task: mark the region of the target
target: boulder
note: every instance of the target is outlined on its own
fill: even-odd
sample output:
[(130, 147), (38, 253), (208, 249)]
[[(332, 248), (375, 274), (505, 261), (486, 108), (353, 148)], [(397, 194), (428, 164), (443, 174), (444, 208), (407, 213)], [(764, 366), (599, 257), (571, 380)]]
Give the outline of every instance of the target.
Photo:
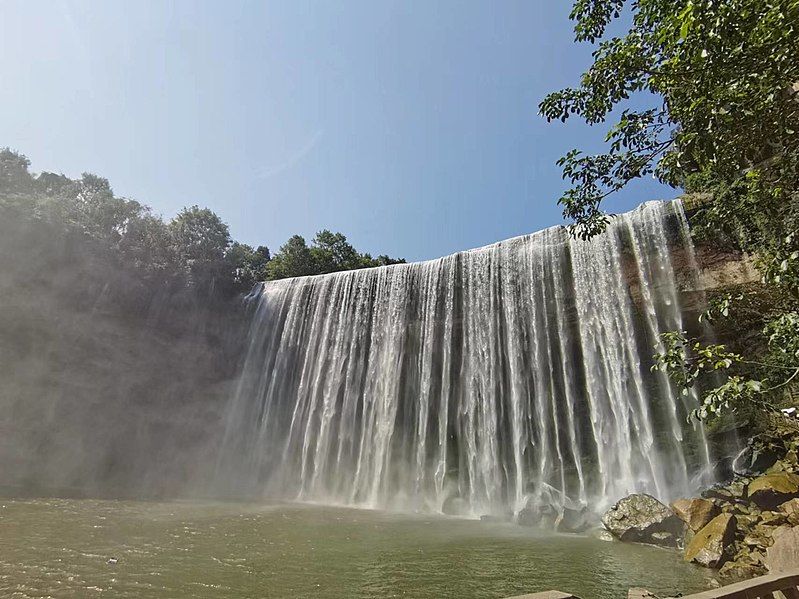
[(516, 516), (516, 523), (522, 526), (535, 527), (548, 529), (552, 529), (560, 516), (556, 507), (549, 504), (540, 504), (538, 505), (528, 501), (527, 505), (518, 512)]
[(616, 538), (608, 531), (604, 529), (598, 529), (591, 530), (591, 536), (598, 540), (609, 542), (615, 542)]
[(644, 543), (672, 547), (676, 547), (684, 529), (684, 524), (668, 507), (649, 494), (634, 494), (620, 500), (602, 516), (602, 522), (606, 529), (622, 541)]
[(763, 508), (773, 508), (791, 499), (799, 496), (799, 475), (787, 472), (780, 472), (761, 476), (752, 481), (747, 488), (748, 495), (751, 501)]
[(736, 553), (734, 557), (723, 565), (719, 571), (719, 575), (740, 578), (749, 578), (767, 573), (764, 563), (765, 556), (758, 550), (751, 550), (744, 548)]
[(764, 572), (762, 567), (760, 567), (756, 564), (746, 561), (735, 560), (726, 562), (719, 570), (719, 575), (727, 577), (732, 577), (738, 579), (752, 578), (763, 574)]
[(712, 519), (707, 525), (697, 532), (685, 550), (684, 560), (697, 563), (706, 567), (718, 568), (729, 559), (736, 528), (736, 518), (730, 514), (723, 513)]
[(717, 499), (726, 502), (733, 503), (743, 497), (745, 493), (747, 483), (749, 479), (743, 478), (738, 478), (726, 484), (718, 484), (705, 490), (701, 494), (702, 497), (708, 499)]
[(556, 521), (555, 529), (559, 532), (578, 533), (583, 532), (589, 529), (595, 521), (595, 517), (586, 506), (580, 509), (564, 508), (562, 513)]
[(765, 563), (770, 572), (782, 572), (791, 570), (795, 570), (799, 561), (799, 527), (793, 527), (776, 536), (774, 542), (766, 551)]
[(743, 474), (750, 474), (763, 472), (774, 464), (779, 458), (779, 453), (772, 448), (762, 443), (752, 440), (748, 446), (737, 456), (733, 462), (733, 469), (736, 473)]
[(658, 597), (646, 589), (639, 587), (632, 587), (628, 591), (627, 599), (658, 599)]
[(763, 511), (760, 516), (760, 522), (770, 525), (774, 526), (778, 526), (782, 524), (786, 523), (787, 517), (784, 513), (777, 511)]
[(753, 528), (743, 537), (743, 543), (748, 546), (760, 548), (765, 548), (771, 545), (773, 541), (773, 534), (777, 527), (767, 525), (759, 524)]
[(794, 526), (799, 526), (799, 498), (794, 498), (779, 505), (777, 509), (780, 513), (784, 514), (788, 523)]
[(721, 512), (718, 506), (708, 499), (694, 498), (692, 499), (679, 499), (671, 503), (670, 506), (673, 511), (693, 532), (697, 532), (706, 525)]

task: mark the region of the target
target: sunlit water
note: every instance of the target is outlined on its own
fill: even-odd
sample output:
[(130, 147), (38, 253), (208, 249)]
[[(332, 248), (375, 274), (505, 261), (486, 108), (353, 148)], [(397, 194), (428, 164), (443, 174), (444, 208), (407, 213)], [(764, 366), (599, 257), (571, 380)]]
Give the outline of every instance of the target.
[(579, 594), (583, 599), (625, 597), (629, 586), (644, 586), (660, 594), (695, 591), (709, 586), (709, 572), (684, 563), (678, 554), (665, 550), (598, 540), (587, 536), (555, 536), (508, 524), (315, 506), (172, 503), (82, 500), (0, 500), (0, 597), (98, 597), (175, 598), (312, 597), (316, 598), (419, 597), (495, 598), (555, 588)]
[(697, 405), (693, 397), (680, 394), (662, 371), (650, 371), (651, 355), (663, 349), (658, 332), (684, 329), (679, 272), (692, 290), (696, 288), (690, 232), (680, 202), (653, 202), (613, 219), (605, 233), (588, 242), (573, 239), (562, 226), (431, 261), (268, 282), (251, 296), (253, 315), (246, 360), (237, 390), (226, 413), (225, 442), (219, 457), (219, 487), (260, 495), (359, 506), (478, 515), (517, 512), (529, 505), (578, 504), (600, 511), (631, 492), (648, 492), (663, 500), (690, 495), (703, 483), (695, 475), (708, 472), (711, 459), (702, 430), (686, 416)]

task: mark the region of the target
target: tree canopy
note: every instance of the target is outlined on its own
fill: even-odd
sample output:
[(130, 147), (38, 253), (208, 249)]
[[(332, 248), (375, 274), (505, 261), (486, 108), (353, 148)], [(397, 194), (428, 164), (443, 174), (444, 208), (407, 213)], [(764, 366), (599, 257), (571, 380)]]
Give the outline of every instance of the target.
[(394, 259), (382, 255), (375, 259), (368, 254), (358, 252), (347, 240), (346, 236), (325, 229), (316, 234), (309, 248), (303, 236), (295, 235), (283, 245), (267, 267), (268, 279), (275, 279), (320, 274), (401, 263), (406, 262), (402, 259)]
[[(572, 186), (558, 199), (576, 237), (588, 239), (604, 230), (610, 217), (602, 209), (602, 200), (638, 178), (651, 175), (671, 186), (702, 194), (706, 199), (692, 219), (694, 235), (742, 249), (756, 256), (771, 298), (764, 304), (761, 354), (741, 356), (722, 345), (705, 345), (681, 332), (665, 332), (657, 366), (668, 371), (687, 390), (706, 375), (727, 372), (727, 382), (706, 392), (697, 415), (705, 417), (748, 402), (765, 407), (777, 405), (799, 373), (799, 124), (799, 0), (634, 0), (575, 0), (570, 16), (575, 23), (575, 41), (594, 45), (593, 61), (576, 86), (550, 93), (538, 107), (548, 121), (578, 118), (593, 126), (614, 119), (606, 134), (607, 151), (592, 156), (574, 148), (559, 160), (565, 178)], [(714, 301), (704, 317), (719, 319), (730, 317), (748, 298), (734, 293)], [(609, 35), (608, 31), (621, 29), (622, 35)]]
[(86, 172), (79, 179), (73, 180), (61, 174), (43, 172), (36, 175), (29, 171), (30, 161), (23, 155), (8, 148), (0, 149), (0, 209), (5, 215), (43, 222), (66, 234), (75, 234), (102, 245), (107, 252), (106, 257), (134, 270), (142, 279), (152, 285), (166, 286), (173, 290), (183, 288), (196, 294), (224, 296), (248, 290), (258, 281), (317, 274), (404, 262), (384, 256), (375, 259), (356, 251), (343, 234), (325, 230), (318, 232), (309, 249), (301, 235), (292, 236), (273, 257), (265, 244), (256, 248), (233, 240), (226, 223), (210, 209), (195, 205), (182, 209), (173, 219), (166, 221), (151, 212), (150, 208), (134, 200), (116, 196), (108, 180)]

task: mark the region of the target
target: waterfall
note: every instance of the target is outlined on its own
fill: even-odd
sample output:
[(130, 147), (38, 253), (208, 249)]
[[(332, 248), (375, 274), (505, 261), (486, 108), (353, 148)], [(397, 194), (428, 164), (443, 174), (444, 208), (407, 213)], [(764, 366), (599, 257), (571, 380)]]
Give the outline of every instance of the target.
[(226, 485), (239, 491), (286, 499), (395, 509), (496, 515), (551, 501), (602, 508), (630, 492), (649, 492), (664, 500), (690, 492), (691, 475), (707, 466), (709, 457), (702, 432), (686, 421), (694, 398), (680, 396), (662, 373), (649, 372), (660, 331), (683, 329), (677, 255), (692, 265), (693, 250), (680, 202), (648, 202), (632, 212), (614, 217), (605, 233), (587, 242), (572, 239), (563, 226), (430, 261), (268, 282), (255, 289), (248, 352), (236, 394), (228, 407), (220, 470)]

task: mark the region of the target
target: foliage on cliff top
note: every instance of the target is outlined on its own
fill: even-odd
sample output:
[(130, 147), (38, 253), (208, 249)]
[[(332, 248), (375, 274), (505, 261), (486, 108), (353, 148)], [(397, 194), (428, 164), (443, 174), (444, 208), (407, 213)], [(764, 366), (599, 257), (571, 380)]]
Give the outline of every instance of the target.
[[(793, 351), (799, 337), (799, 66), (799, 0), (634, 0), (575, 0), (570, 17), (575, 21), (575, 41), (594, 44), (593, 62), (575, 87), (551, 93), (539, 104), (540, 113), (550, 121), (577, 117), (592, 125), (616, 118), (606, 135), (607, 152), (591, 156), (573, 149), (558, 162), (571, 186), (559, 200), (576, 236), (586, 240), (604, 230), (609, 218), (600, 208), (604, 199), (637, 178), (652, 175), (663, 183), (712, 196), (693, 217), (694, 235), (754, 253), (765, 283), (780, 301), (762, 330), (764, 352), (743, 357), (720, 345), (704, 345), (680, 332), (665, 333), (657, 366), (669, 371), (686, 390), (721, 371), (730, 374), (725, 383), (705, 391), (697, 416), (708, 417), (733, 407), (754, 403), (772, 410), (799, 376), (799, 353)], [(740, 301), (728, 296), (710, 309), (710, 317), (727, 317)], [(608, 35), (614, 29), (627, 30), (621, 35)]]
[(370, 255), (357, 252), (341, 233), (319, 232), (309, 249), (301, 236), (294, 236), (273, 257), (266, 246), (253, 247), (232, 240), (228, 227), (211, 209), (194, 206), (183, 209), (168, 223), (137, 201), (115, 196), (108, 180), (85, 172), (80, 179), (73, 180), (61, 174), (45, 172), (35, 175), (29, 172), (30, 161), (23, 155), (6, 148), (0, 150), (0, 209), (4, 215), (47, 223), (65, 234), (77, 234), (109, 251), (108, 259), (116, 260), (121, 267), (132, 268), (145, 283), (172, 292), (190, 291), (194, 296), (224, 298), (248, 290), (257, 281), (323, 273), (403, 262), (383, 255), (374, 260)]

